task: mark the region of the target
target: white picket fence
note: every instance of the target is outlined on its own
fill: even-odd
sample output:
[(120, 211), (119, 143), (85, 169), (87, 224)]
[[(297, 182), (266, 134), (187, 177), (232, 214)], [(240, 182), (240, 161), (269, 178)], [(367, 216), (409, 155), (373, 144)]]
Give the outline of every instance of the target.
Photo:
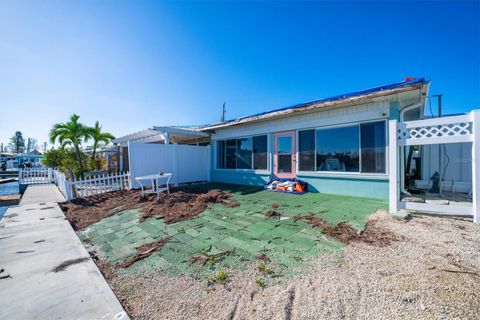
[(52, 182), (56, 184), (60, 191), (68, 201), (73, 199), (72, 191), (72, 187), (70, 181), (67, 179), (65, 174), (57, 170), (53, 170), (53, 180)]
[(116, 175), (104, 175), (85, 178), (70, 182), (71, 188), (74, 188), (77, 197), (84, 197), (114, 191), (122, 190), (126, 190), (130, 189), (130, 172), (123, 172)]
[(31, 168), (19, 169), (18, 178), (19, 184), (27, 185), (34, 184), (47, 184), (53, 182), (53, 171), (51, 168), (47, 168), (41, 167), (43, 168)]
[(119, 174), (112, 174), (108, 175), (94, 176), (74, 181), (68, 180), (65, 174), (57, 170), (50, 168), (29, 168), (27, 169), (20, 169), (18, 177), (19, 183), (25, 185), (54, 183), (67, 200), (71, 200), (77, 197), (82, 197), (114, 191), (121, 190), (130, 189), (130, 172), (123, 172)]

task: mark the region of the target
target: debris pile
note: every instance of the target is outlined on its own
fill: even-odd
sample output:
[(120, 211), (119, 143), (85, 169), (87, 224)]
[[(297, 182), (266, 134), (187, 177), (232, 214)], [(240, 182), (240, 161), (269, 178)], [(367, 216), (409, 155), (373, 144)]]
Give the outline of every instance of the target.
[(118, 263), (118, 267), (123, 268), (127, 268), (133, 264), (138, 261), (146, 258), (156, 251), (160, 250), (170, 239), (170, 237), (166, 237), (157, 241), (150, 243), (145, 244), (136, 248), (138, 254), (126, 260), (119, 264)]
[(94, 223), (119, 212), (131, 209), (140, 208), (142, 214), (140, 218), (140, 223), (149, 217), (160, 216), (164, 218), (165, 223), (173, 223), (194, 218), (200, 214), (212, 204), (219, 203), (227, 207), (237, 207), (241, 204), (239, 202), (230, 200), (232, 194), (216, 189), (207, 191), (191, 189), (185, 189), (172, 192), (169, 194), (162, 194), (157, 201), (155, 195), (147, 195), (142, 199), (140, 192), (136, 190), (124, 190), (102, 194), (76, 199), (71, 202), (67, 202), (59, 204), (66, 216), (73, 226), (75, 230), (80, 230), (85, 228)]
[(335, 225), (329, 225), (326, 221), (319, 217), (312, 215), (308, 215), (306, 216), (297, 216), (293, 221), (303, 220), (315, 227), (320, 228), (324, 234), (330, 236), (343, 243), (346, 244), (359, 241), (373, 245), (382, 247), (390, 245), (394, 241), (400, 241), (404, 239), (397, 236), (391, 231), (378, 227), (375, 221), (368, 222), (363, 232), (358, 231), (346, 223), (342, 222)]

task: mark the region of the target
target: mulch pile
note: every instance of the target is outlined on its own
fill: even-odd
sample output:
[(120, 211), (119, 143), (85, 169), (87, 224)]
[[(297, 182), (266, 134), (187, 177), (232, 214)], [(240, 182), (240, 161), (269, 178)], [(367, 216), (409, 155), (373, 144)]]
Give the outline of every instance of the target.
[[(157, 201), (152, 201), (142, 207), (142, 215), (140, 219), (141, 222), (153, 216), (162, 216), (167, 224), (191, 219), (204, 211), (210, 204), (221, 203), (227, 206), (232, 206), (233, 201), (228, 201), (232, 194), (216, 189), (212, 189), (205, 193), (178, 191), (168, 195), (164, 195)], [(238, 202), (235, 202), (234, 206), (238, 206)]]
[(239, 206), (238, 202), (229, 200), (231, 194), (223, 191), (215, 189), (207, 191), (186, 189), (172, 192), (168, 195), (163, 193), (157, 201), (155, 195), (149, 194), (142, 198), (140, 192), (136, 190), (124, 190), (75, 199), (71, 202), (59, 203), (67, 218), (76, 230), (84, 229), (90, 225), (112, 215), (129, 209), (140, 208), (142, 214), (140, 218), (140, 223), (149, 217), (160, 216), (164, 218), (165, 223), (171, 223), (191, 219), (197, 216), (205, 210), (210, 204), (220, 203), (228, 207), (234, 207)]
[(138, 254), (118, 264), (118, 267), (123, 268), (127, 268), (133, 264), (138, 261), (146, 258), (156, 251), (160, 250), (170, 239), (170, 237), (164, 237), (166, 238), (161, 238), (160, 240), (150, 243), (145, 244), (136, 248)]
[(342, 222), (335, 225), (329, 225), (325, 220), (313, 215), (309, 215), (307, 216), (299, 216), (295, 218), (295, 221), (302, 220), (306, 221), (314, 227), (320, 228), (324, 234), (330, 236), (343, 243), (348, 244), (354, 242), (362, 242), (381, 247), (389, 246), (394, 241), (399, 241), (403, 240), (392, 232), (379, 227), (375, 221), (368, 222), (363, 232), (359, 233), (356, 229), (346, 223)]

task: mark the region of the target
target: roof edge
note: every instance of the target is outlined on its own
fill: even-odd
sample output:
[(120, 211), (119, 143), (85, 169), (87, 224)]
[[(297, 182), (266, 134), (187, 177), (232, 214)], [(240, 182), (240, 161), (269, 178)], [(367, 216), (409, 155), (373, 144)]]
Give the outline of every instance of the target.
[(320, 108), (324, 108), (350, 102), (357, 102), (374, 98), (391, 95), (418, 89), (430, 84), (430, 80), (425, 80), (424, 78), (420, 78), (387, 85), (362, 90), (346, 94), (299, 104), (252, 115), (225, 122), (205, 126), (199, 129), (202, 131), (212, 130), (237, 125), (283, 116), (291, 113), (315, 109)]

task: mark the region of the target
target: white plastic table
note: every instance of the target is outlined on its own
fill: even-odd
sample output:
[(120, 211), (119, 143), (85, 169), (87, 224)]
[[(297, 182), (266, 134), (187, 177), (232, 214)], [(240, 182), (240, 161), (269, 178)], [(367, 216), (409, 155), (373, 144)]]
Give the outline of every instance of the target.
[[(169, 194), (169, 183), (172, 176), (172, 174), (170, 173), (166, 173), (162, 174), (156, 174), (144, 176), (136, 177), (135, 180), (140, 184), (141, 190), (141, 195), (143, 198), (146, 193), (153, 193), (157, 194), (157, 198), (161, 197), (160, 196), (160, 192), (165, 191)], [(142, 179), (143, 181), (148, 180), (152, 181), (151, 182), (152, 189), (146, 189), (145, 191), (145, 186), (146, 185), (142, 184)], [(160, 187), (160, 182), (161, 180), (165, 180), (166, 187)]]

